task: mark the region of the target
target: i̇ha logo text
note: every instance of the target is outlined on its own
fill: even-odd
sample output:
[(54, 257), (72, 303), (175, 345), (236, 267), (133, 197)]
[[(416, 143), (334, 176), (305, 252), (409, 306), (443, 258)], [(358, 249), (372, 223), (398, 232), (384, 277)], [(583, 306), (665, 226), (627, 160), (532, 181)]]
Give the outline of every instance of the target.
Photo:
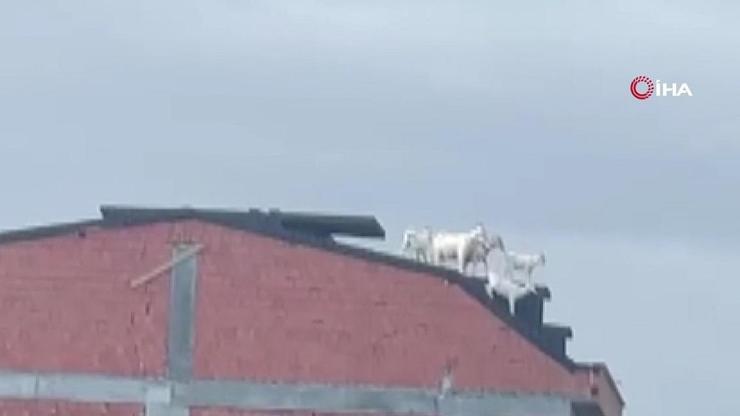
[(694, 95), (687, 83), (674, 83), (662, 82), (658, 80), (653, 81), (649, 76), (641, 75), (634, 78), (630, 85), (630, 92), (637, 100), (645, 100), (654, 95), (657, 97), (677, 97), (685, 95), (690, 97)]

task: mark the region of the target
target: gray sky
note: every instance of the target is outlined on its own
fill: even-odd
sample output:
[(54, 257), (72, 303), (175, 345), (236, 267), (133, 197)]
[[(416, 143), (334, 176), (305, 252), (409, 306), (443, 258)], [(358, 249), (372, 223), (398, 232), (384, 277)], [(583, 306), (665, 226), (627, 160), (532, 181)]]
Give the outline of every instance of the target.
[[(0, 3), (0, 188), (6, 193), (0, 212), (0, 229), (94, 216), (100, 203), (303, 209), (376, 214), (393, 240), (380, 247), (396, 249), (396, 237), (406, 225), (430, 224), (446, 228), (466, 227), (479, 220), (503, 234), (509, 245), (522, 250), (547, 250), (549, 263), (540, 278), (554, 290), (547, 318), (574, 325), (576, 335), (569, 348), (574, 358), (607, 360), (628, 402), (627, 415), (738, 415), (737, 388), (739, 337), (740, 203), (740, 106), (740, 28), (740, 6), (730, 1), (595, 1), (579, 0), (494, 3), (487, 1), (373, 1), (93, 0), (37, 1), (7, 0)], [(637, 101), (628, 94), (629, 81), (640, 73), (668, 82), (688, 82), (695, 96)]]

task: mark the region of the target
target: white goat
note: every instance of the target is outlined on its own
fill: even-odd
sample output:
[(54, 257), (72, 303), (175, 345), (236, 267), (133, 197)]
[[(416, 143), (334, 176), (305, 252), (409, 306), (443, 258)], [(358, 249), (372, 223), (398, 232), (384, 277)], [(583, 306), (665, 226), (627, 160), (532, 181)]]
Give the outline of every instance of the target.
[(489, 238), (483, 226), (479, 225), (469, 232), (455, 233), (441, 232), (432, 235), (432, 260), (434, 264), (439, 265), (446, 260), (456, 260), (459, 272), (464, 274), (469, 264), (483, 263), (486, 269), (486, 274), (488, 270), (487, 258), (490, 251), (495, 248), (499, 248), (503, 250), (503, 241), (497, 235), (494, 239)]
[(403, 234), (401, 251), (405, 254), (411, 253), (414, 257), (416, 261), (427, 263), (431, 262), (432, 250), (432, 233), (428, 228), (424, 228), (421, 230), (407, 229)]
[(481, 263), (484, 267), (484, 276), (488, 275), (489, 266), (488, 259), (491, 252), (496, 249), (500, 250), (504, 253), (504, 244), (502, 238), (498, 235), (491, 236), (483, 236), (479, 244), (475, 244), (471, 254), (470, 263), (473, 265), (474, 269), (473, 273), (475, 273), (475, 265)]
[(518, 300), (530, 293), (535, 293), (535, 287), (530, 284), (523, 285), (516, 281), (510, 276), (503, 277), (495, 272), (488, 272), (488, 281), (486, 284), (487, 293), (492, 297), (494, 292), (508, 299), (510, 312), (513, 316), (515, 312), (515, 305)]
[(545, 265), (545, 253), (535, 254), (524, 254), (508, 251), (506, 254), (506, 258), (507, 266), (516, 271), (524, 272), (527, 277), (525, 284), (533, 285), (532, 274), (535, 268)]

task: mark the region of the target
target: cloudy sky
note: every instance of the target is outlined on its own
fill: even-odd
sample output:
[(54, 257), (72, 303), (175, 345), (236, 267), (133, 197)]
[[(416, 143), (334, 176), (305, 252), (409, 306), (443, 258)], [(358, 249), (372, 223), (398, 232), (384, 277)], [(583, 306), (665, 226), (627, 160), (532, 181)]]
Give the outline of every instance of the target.
[[(482, 220), (517, 250), (547, 250), (550, 262), (540, 276), (554, 291), (547, 318), (575, 326), (570, 351), (577, 360), (607, 360), (628, 402), (627, 416), (738, 415), (737, 382), (740, 345), (740, 220), (740, 81), (740, 6), (730, 1), (596, 1), (578, 0), (495, 3), (488, 1), (378, 1), (91, 0), (39, 1), (7, 0), (0, 2), (0, 223), (0, 229), (95, 216), (100, 203), (301, 209), (378, 215), (390, 234), (382, 249), (396, 250), (398, 233), (408, 224), (460, 229)], [(629, 81), (641, 73), (666, 82), (688, 82), (694, 97), (654, 97), (642, 102), (629, 96)]]

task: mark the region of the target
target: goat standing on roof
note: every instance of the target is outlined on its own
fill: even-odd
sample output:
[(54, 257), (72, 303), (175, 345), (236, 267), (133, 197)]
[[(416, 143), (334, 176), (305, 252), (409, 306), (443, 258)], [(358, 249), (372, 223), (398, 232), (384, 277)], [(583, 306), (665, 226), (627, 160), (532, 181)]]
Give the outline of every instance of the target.
[(468, 232), (456, 233), (451, 233), (443, 232), (437, 233), (432, 236), (432, 260), (435, 265), (440, 265), (447, 260), (455, 260), (457, 263), (457, 268), (461, 275), (465, 273), (468, 265), (472, 264), (483, 263), (487, 274), (488, 272), (488, 264), (487, 259), (490, 252), (494, 249), (499, 249), (504, 250), (502, 239), (498, 235), (491, 239), (488, 235), (483, 225), (479, 224), (472, 230)]
[(495, 272), (492, 271), (488, 273), (488, 281), (485, 286), (488, 294), (492, 297), (494, 292), (508, 299), (510, 312), (513, 316), (515, 312), (515, 305), (518, 300), (530, 293), (537, 293), (533, 284), (522, 284), (517, 281), (508, 273), (504, 273), (503, 276)]
[(516, 253), (512, 251), (508, 251), (506, 254), (506, 259), (507, 267), (515, 271), (524, 272), (526, 275), (526, 280), (514, 279), (528, 285), (533, 285), (532, 273), (536, 267), (545, 265), (545, 253), (535, 254), (526, 254)]
[(403, 235), (401, 251), (405, 254), (411, 253), (414, 256), (415, 260), (424, 263), (429, 263), (432, 259), (432, 231), (427, 227), (420, 230), (408, 229), (404, 231)]
[(484, 276), (488, 275), (489, 267), (489, 256), (493, 250), (499, 250), (503, 252), (505, 251), (503, 240), (501, 236), (494, 234), (495, 235), (485, 237), (480, 244), (476, 244), (471, 257), (471, 263), (474, 267), (478, 264), (483, 264), (484, 268)]

